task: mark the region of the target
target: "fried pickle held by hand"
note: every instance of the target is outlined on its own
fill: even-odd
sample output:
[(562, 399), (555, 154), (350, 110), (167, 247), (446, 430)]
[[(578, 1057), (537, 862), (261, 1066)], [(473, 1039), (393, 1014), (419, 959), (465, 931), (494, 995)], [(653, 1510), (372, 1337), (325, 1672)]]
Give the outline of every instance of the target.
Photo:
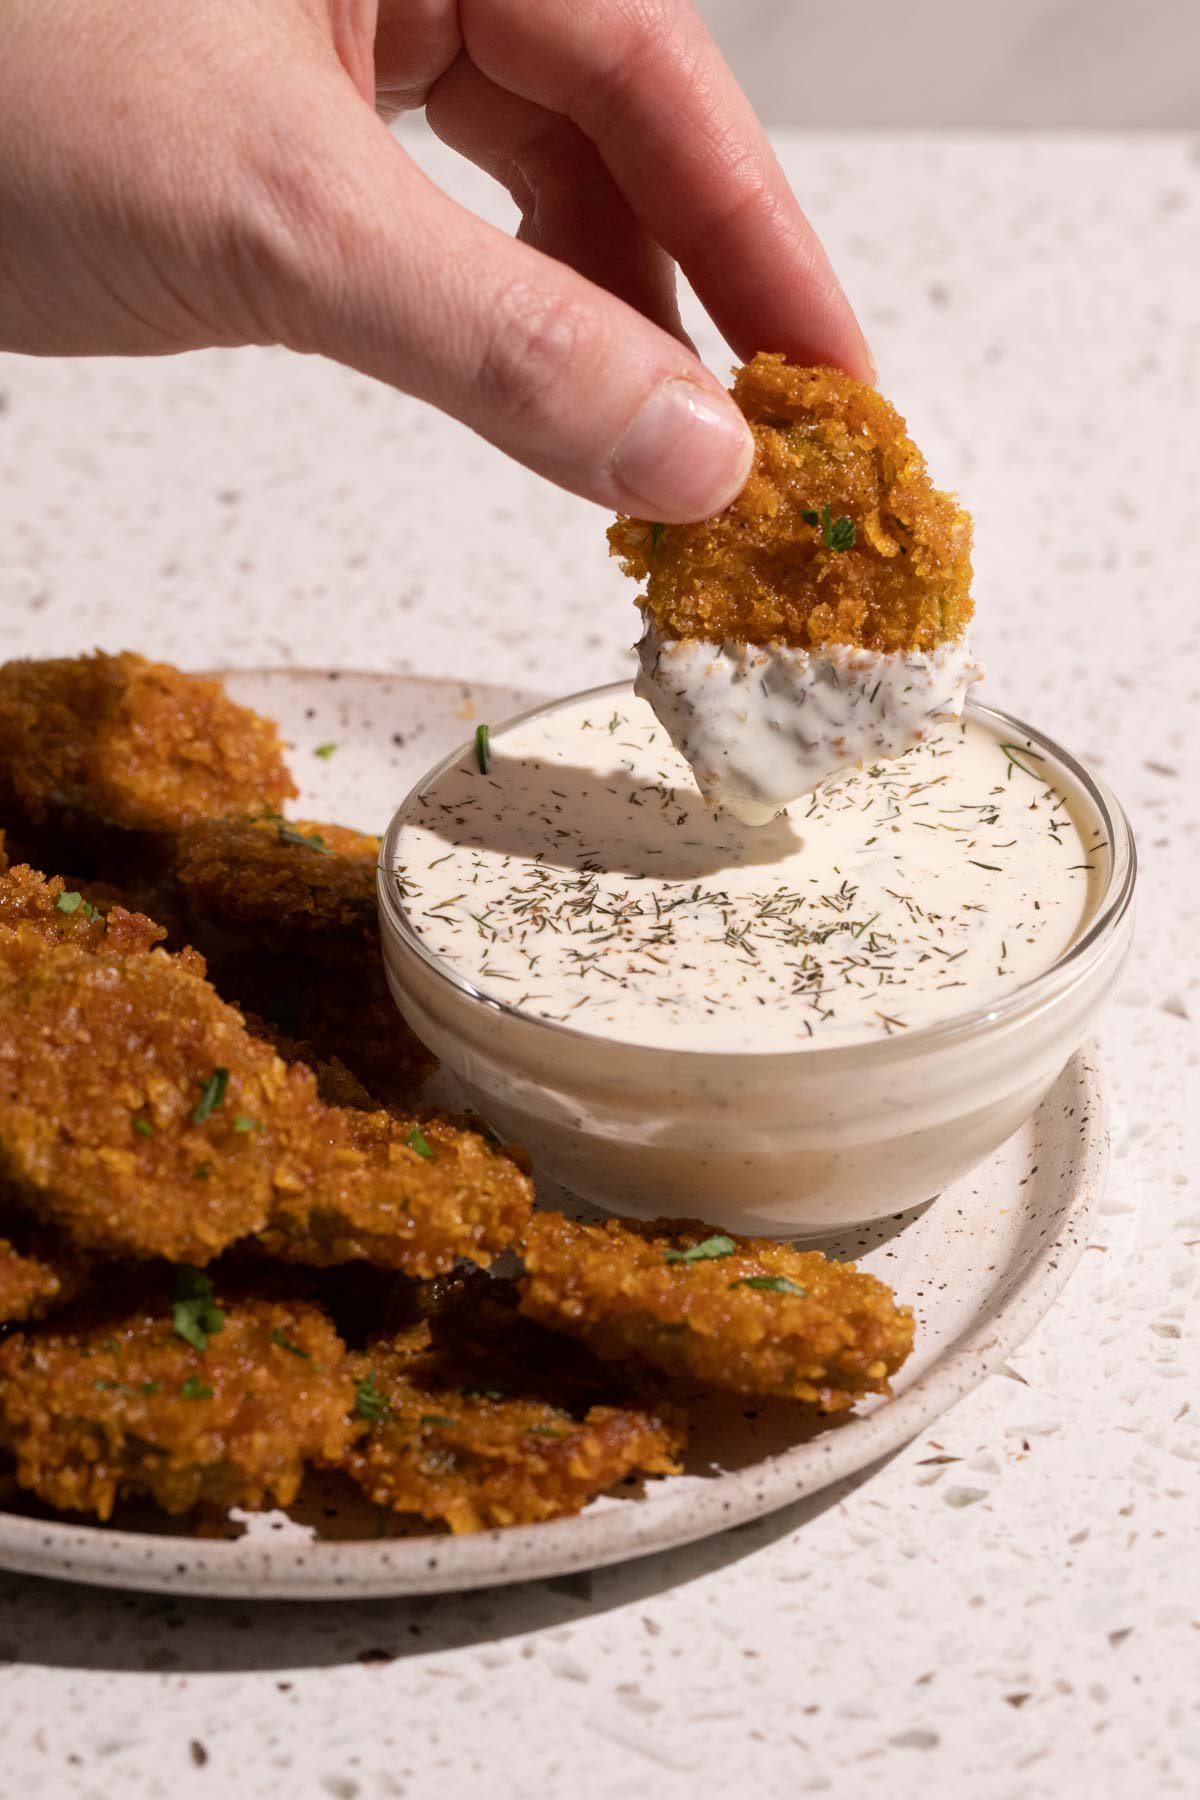
[(86, 1300), (73, 1312), (0, 1344), (0, 1441), (16, 1458), (19, 1483), (55, 1508), (110, 1517), (118, 1496), (146, 1494), (169, 1513), (182, 1513), (204, 1504), (222, 1508), (286, 1505), (294, 1498), (307, 1463), (336, 1464), (343, 1459), (357, 1427), (352, 1417), (354, 1390), (342, 1342), (316, 1307), (301, 1300), (216, 1296), (203, 1351), (183, 1339), (175, 1327), (167, 1272), (155, 1271), (115, 1301)]
[(171, 833), (203, 817), (275, 808), (297, 792), (283, 761), (276, 726), (228, 699), (217, 680), (188, 674), (129, 652), (113, 655), (98, 652), (82, 658), (10, 662), (0, 667), (0, 818), (13, 813), (37, 826), (54, 819), (103, 824), (134, 832)]
[(790, 367), (780, 356), (761, 354), (736, 374), (733, 392), (755, 435), (755, 461), (744, 490), (721, 515), (694, 525), (661, 525), (620, 517), (608, 535), (626, 573), (646, 582), (636, 692), (649, 702), (705, 795), (748, 825), (763, 825), (787, 804), (856, 764), (902, 754), (926, 737), (935, 722), (959, 717), (970, 685), (982, 675), (964, 635), (971, 616), (970, 519), (951, 497), (933, 488), (923, 459), (893, 408), (873, 389), (831, 368)]
[(832, 368), (791, 366), (780, 356), (761, 353), (735, 375), (733, 394), (752, 428), (756, 459), (743, 491), (722, 514), (698, 524), (656, 526), (624, 517), (609, 529), (610, 546), (626, 573), (646, 583), (645, 607), (663, 638), (785, 644), (810, 650), (838, 643), (882, 652), (928, 650), (961, 634), (971, 617), (971, 519), (951, 497), (933, 488), (923, 458), (894, 408), (874, 389)]
[(641, 1403), (622, 1396), (611, 1375), (580, 1351), (516, 1315), (512, 1284), (476, 1275), (433, 1285), (422, 1319), (352, 1359), (358, 1380), (358, 1411), (372, 1421), (369, 1432), (349, 1448), (345, 1469), (374, 1503), (446, 1524), (454, 1534), (538, 1521), (578, 1512), (586, 1502), (632, 1473), (676, 1473), (684, 1436), (681, 1418), (672, 1408)]
[(520, 1235), (531, 1206), (531, 1184), (513, 1162), (474, 1134), (442, 1121), (422, 1122), (322, 1105), (312, 1072), (302, 1064), (285, 1065), (191, 967), (157, 949), (113, 957), (47, 939), (29, 924), (0, 931), (0, 1168), (23, 1209), (81, 1245), (107, 1254), (206, 1262), (236, 1240), (262, 1234), (275, 1254), (318, 1263), (363, 1257), (424, 1277), (442, 1272), (464, 1255), (484, 1262)]
[(639, 1359), (662, 1371), (732, 1392), (805, 1400), (830, 1413), (844, 1410), (868, 1392), (888, 1392), (888, 1381), (912, 1350), (913, 1318), (882, 1282), (856, 1268), (770, 1239), (730, 1237), (699, 1223), (660, 1220), (650, 1224), (608, 1218), (602, 1225), (581, 1225), (554, 1213), (538, 1213), (528, 1227), (524, 1248), (525, 1276), (520, 1280), (521, 1311), (551, 1329), (578, 1338), (603, 1359)]

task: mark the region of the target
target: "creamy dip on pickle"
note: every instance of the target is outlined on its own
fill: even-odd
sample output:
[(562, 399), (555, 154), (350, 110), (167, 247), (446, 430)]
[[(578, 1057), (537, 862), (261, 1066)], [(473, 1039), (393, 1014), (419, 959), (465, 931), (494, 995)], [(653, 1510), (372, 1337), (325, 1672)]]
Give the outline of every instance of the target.
[(393, 880), (419, 941), (485, 994), (532, 1015), (617, 1041), (682, 1049), (758, 1052), (867, 1042), (974, 1011), (1049, 968), (1084, 930), (1108, 870), (1100, 820), (1069, 799), (1066, 773), (1026, 739), (1008, 742), (977, 712), (937, 729), (906, 754), (842, 773), (756, 830), (705, 804), (664, 728), (642, 699), (591, 695), (555, 706), (493, 735), (488, 755), (473, 747), (414, 796), (400, 832)]

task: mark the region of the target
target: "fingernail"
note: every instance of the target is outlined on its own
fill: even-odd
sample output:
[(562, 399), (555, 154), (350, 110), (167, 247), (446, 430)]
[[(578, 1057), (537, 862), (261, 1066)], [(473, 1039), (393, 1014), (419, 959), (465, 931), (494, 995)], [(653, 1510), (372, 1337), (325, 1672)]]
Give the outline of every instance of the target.
[(678, 522), (699, 520), (720, 511), (738, 494), (749, 473), (755, 450), (752, 434), (731, 401), (720, 400), (687, 379), (671, 378), (661, 383), (644, 402), (619, 439), (612, 457), (613, 472), (628, 498), (627, 506), (639, 516)]

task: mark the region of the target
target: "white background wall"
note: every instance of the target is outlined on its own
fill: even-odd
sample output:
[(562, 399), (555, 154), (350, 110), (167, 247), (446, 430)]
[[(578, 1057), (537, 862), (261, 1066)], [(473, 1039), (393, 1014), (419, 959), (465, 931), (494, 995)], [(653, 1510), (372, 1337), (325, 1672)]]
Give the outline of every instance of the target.
[(765, 121), (773, 125), (1200, 126), (1200, 0), (696, 0), (700, 11)]

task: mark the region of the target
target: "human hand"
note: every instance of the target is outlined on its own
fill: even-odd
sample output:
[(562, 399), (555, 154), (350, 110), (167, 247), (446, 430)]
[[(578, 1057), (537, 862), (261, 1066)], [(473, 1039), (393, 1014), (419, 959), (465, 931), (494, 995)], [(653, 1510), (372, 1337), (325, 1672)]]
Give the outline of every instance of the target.
[[(871, 377), (870, 359), (853, 315), (744, 98), (685, 0), (256, 0), (199, 0), (171, 10), (148, 0), (8, 0), (0, 65), (0, 347), (39, 354), (149, 354), (264, 342), (329, 356), (436, 404), (539, 473), (606, 506), (668, 521), (695, 520), (725, 506), (747, 475), (752, 444), (741, 417), (682, 336), (673, 292), (676, 261), (738, 354), (769, 348)], [(456, 204), (426, 179), (379, 119), (386, 112), (424, 105), (434, 131), (507, 185), (524, 219), (515, 242)]]

